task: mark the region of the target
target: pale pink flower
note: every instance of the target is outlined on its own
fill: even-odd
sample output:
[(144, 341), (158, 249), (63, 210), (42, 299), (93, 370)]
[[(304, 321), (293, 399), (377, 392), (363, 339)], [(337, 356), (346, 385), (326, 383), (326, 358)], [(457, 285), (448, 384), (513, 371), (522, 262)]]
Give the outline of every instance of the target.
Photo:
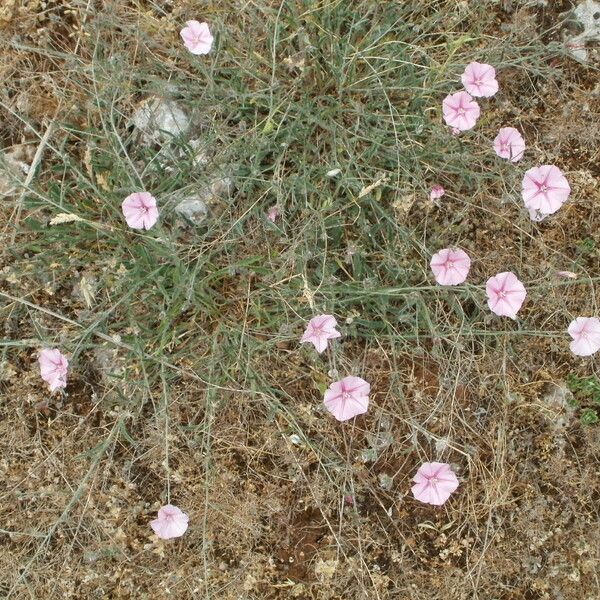
[(515, 319), (517, 313), (520, 309), (525, 299), (527, 293), (521, 281), (511, 272), (501, 272), (487, 280), (486, 291), (488, 298), (488, 306), (496, 315), (509, 317)]
[(422, 464), (413, 479), (414, 484), (411, 489), (415, 498), (422, 502), (438, 506), (443, 505), (454, 491), (458, 488), (459, 484), (458, 480), (448, 463), (431, 462)]
[(473, 100), (469, 94), (463, 91), (448, 95), (443, 102), (443, 111), (444, 119), (447, 125), (460, 131), (468, 130), (474, 127), (480, 115), (480, 108), (477, 102)]
[(122, 211), (129, 226), (135, 229), (149, 229), (154, 226), (158, 219), (159, 213), (156, 200), (149, 192), (135, 192), (128, 196), (122, 203)]
[(275, 222), (276, 220), (280, 215), (281, 214), (279, 208), (275, 205), (271, 207), (270, 207), (267, 213), (267, 217), (271, 222)]
[(507, 159), (513, 162), (517, 162), (523, 158), (524, 152), (526, 146), (523, 138), (518, 130), (512, 127), (505, 127), (500, 129), (498, 134), (494, 140), (494, 150), (499, 157)]
[(461, 132), (461, 130), (455, 127), (452, 127), (451, 130), (452, 135), (455, 136), (459, 136)]
[(557, 211), (568, 198), (571, 190), (568, 182), (558, 167), (551, 165), (542, 165), (542, 166), (531, 168), (525, 174), (522, 183), (522, 196), (526, 207), (531, 210), (536, 210), (545, 215), (552, 214)]
[(446, 248), (441, 250), (432, 256), (430, 264), (433, 273), (438, 284), (448, 286), (457, 285), (463, 283), (466, 279), (470, 268), (471, 262), (470, 257), (461, 249)]
[(204, 22), (201, 23), (196, 20), (191, 20), (186, 22), (186, 26), (180, 31), (180, 35), (183, 40), (186, 47), (193, 55), (204, 55), (210, 52), (214, 39), (210, 32), (208, 24)]
[(189, 518), (187, 514), (177, 507), (171, 504), (167, 504), (159, 509), (157, 519), (151, 521), (150, 525), (157, 536), (162, 539), (169, 539), (182, 536), (187, 531)]
[(336, 330), (337, 322), (333, 316), (324, 314), (313, 317), (309, 322), (301, 339), (301, 343), (312, 342), (318, 353), (322, 353), (327, 347), (329, 339), (333, 339), (341, 337), (341, 333)]
[(445, 193), (445, 189), (440, 185), (435, 184), (432, 188), (430, 194), (430, 199), (433, 200), (441, 198)]
[(68, 362), (67, 358), (57, 349), (44, 349), (39, 352), (38, 360), (40, 367), (41, 378), (49, 385), (50, 392), (54, 392), (58, 389), (65, 388), (67, 384)]
[(469, 94), (476, 97), (490, 97), (496, 94), (499, 88), (494, 67), (486, 63), (471, 62), (466, 68), (461, 77), (462, 83)]
[(578, 317), (571, 322), (568, 328), (568, 332), (573, 339), (570, 344), (570, 348), (573, 353), (579, 356), (589, 356), (600, 350), (600, 319), (593, 317), (589, 318), (585, 317)]
[(331, 384), (324, 397), (324, 403), (328, 411), (339, 421), (346, 421), (356, 416), (367, 412), (369, 401), (370, 384), (361, 378), (353, 376), (347, 376), (341, 380)]

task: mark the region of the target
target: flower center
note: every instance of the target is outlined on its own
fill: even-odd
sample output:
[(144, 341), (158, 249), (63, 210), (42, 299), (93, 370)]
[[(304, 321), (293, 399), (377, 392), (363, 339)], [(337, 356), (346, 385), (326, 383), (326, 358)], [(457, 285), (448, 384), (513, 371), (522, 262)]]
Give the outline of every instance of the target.
[(455, 267), (454, 261), (451, 259), (450, 258), (447, 262), (447, 268), (452, 269), (456, 268)]
[(435, 484), (439, 482), (439, 479), (435, 476), (433, 476), (429, 478), (429, 482), (433, 484)]
[(548, 190), (548, 186), (544, 183), (540, 184), (538, 184), (539, 188), (539, 191), (542, 193), (546, 193)]
[(342, 394), (342, 399), (343, 401), (347, 401), (351, 399), (352, 396), (351, 393), (344, 391)]
[(508, 146), (506, 142), (502, 142), (501, 145), (501, 151), (503, 152), (507, 152), (508, 150)]
[(459, 107), (457, 110), (457, 114), (460, 116), (464, 116), (466, 112), (464, 108), (463, 107)]
[(500, 290), (502, 291), (499, 291), (499, 294), (500, 298), (505, 298), (507, 294), (506, 293), (504, 290)]
[(481, 86), (483, 82), (481, 79), (476, 79), (474, 82), (475, 85), (477, 86)]

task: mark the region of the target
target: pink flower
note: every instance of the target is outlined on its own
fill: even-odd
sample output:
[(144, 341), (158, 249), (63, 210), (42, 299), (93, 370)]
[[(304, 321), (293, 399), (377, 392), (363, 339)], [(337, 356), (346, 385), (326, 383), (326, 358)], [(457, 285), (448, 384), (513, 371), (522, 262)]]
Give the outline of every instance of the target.
[(448, 95), (443, 102), (443, 111), (444, 119), (447, 125), (460, 131), (468, 130), (474, 127), (480, 115), (480, 108), (477, 102), (473, 100), (469, 94), (463, 91)]
[(459, 481), (448, 463), (431, 462), (433, 463), (423, 463), (417, 472), (413, 479), (414, 484), (411, 489), (413, 494), (416, 499), (422, 502), (438, 506), (443, 505), (450, 496), (459, 486)]
[(461, 132), (461, 130), (455, 127), (452, 127), (451, 130), (452, 135), (455, 136), (459, 136)]
[(68, 362), (67, 358), (57, 349), (43, 349), (39, 354), (38, 360), (40, 367), (40, 371), (42, 379), (49, 384), (50, 391), (53, 392), (58, 389), (65, 388), (67, 384)]
[(310, 320), (304, 333), (301, 339), (301, 343), (309, 342), (313, 344), (318, 352), (322, 353), (327, 347), (329, 339), (333, 339), (341, 337), (341, 333), (336, 330), (337, 322), (335, 318), (331, 315), (319, 315), (314, 317)]
[(186, 21), (186, 26), (180, 31), (180, 35), (183, 40), (186, 47), (193, 55), (205, 55), (210, 52), (214, 39), (209, 30), (208, 24), (204, 22), (201, 23), (195, 20)]
[(570, 349), (575, 355), (582, 356), (589, 356), (600, 350), (600, 319), (593, 317), (589, 318), (585, 317), (578, 317), (571, 322), (568, 328), (568, 332), (573, 339), (570, 344)]
[(536, 210), (545, 215), (552, 214), (557, 211), (568, 198), (571, 190), (568, 182), (558, 167), (551, 165), (542, 165), (542, 166), (531, 168), (525, 174), (522, 183), (522, 196), (526, 207), (531, 210)]
[(490, 97), (496, 94), (499, 88), (494, 67), (486, 63), (471, 62), (466, 68), (461, 77), (461, 80), (465, 88), (472, 96), (479, 97)]
[(167, 504), (159, 509), (157, 519), (151, 521), (150, 525), (157, 536), (162, 539), (169, 539), (182, 536), (187, 531), (189, 518), (187, 514), (183, 512), (177, 507), (171, 504)]
[(276, 220), (280, 215), (281, 214), (279, 208), (275, 205), (271, 207), (270, 207), (267, 213), (267, 217), (271, 222), (275, 222)]
[(505, 127), (500, 129), (498, 134), (494, 140), (494, 150), (499, 157), (507, 159), (513, 162), (517, 162), (523, 158), (525, 147), (525, 143), (519, 131), (512, 127)]
[(517, 313), (520, 309), (524, 301), (527, 294), (525, 288), (519, 279), (511, 272), (502, 272), (487, 280), (486, 291), (488, 298), (488, 305), (495, 314), (501, 316), (506, 316), (515, 319)]
[(369, 401), (370, 384), (361, 378), (353, 376), (347, 376), (341, 380), (331, 384), (324, 397), (324, 403), (328, 411), (333, 414), (338, 421), (346, 421), (356, 416), (367, 412)]
[(430, 194), (430, 199), (433, 200), (441, 198), (445, 193), (445, 189), (440, 185), (435, 184), (432, 188)]
[(135, 192), (128, 196), (122, 203), (122, 211), (129, 226), (135, 229), (149, 229), (154, 226), (158, 219), (159, 213), (156, 200), (149, 192)]
[(470, 267), (471, 261), (469, 256), (462, 249), (456, 249), (446, 248), (433, 255), (430, 264), (433, 273), (438, 284), (448, 286), (460, 284), (466, 280)]

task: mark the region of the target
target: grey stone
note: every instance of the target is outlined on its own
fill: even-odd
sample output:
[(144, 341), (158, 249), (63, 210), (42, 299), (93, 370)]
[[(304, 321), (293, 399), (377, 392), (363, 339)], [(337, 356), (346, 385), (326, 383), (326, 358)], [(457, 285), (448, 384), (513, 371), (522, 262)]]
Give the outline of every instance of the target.
[(200, 195), (194, 195), (185, 198), (176, 205), (175, 212), (186, 219), (189, 222), (196, 226), (202, 225), (207, 218), (209, 213), (207, 205)]
[(142, 141), (147, 144), (154, 143), (158, 141), (166, 142), (187, 132), (190, 127), (191, 121), (189, 117), (183, 109), (173, 100), (166, 100), (156, 97), (145, 100), (135, 112), (131, 120), (134, 125), (142, 135)]
[(593, 0), (584, 0), (575, 8), (574, 13), (575, 17), (583, 26), (583, 32), (567, 41), (567, 45), (575, 59), (584, 62), (588, 59), (588, 51), (585, 47), (585, 43), (591, 41), (600, 41), (600, 2)]

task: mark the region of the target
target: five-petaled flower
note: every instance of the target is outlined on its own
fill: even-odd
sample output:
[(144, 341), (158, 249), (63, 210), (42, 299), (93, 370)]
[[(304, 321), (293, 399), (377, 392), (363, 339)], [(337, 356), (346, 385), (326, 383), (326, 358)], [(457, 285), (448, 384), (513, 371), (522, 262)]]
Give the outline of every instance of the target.
[(446, 248), (441, 250), (432, 256), (430, 264), (433, 273), (438, 284), (446, 286), (458, 285), (465, 281), (469, 272), (471, 261), (469, 256), (461, 249)]
[(505, 127), (500, 129), (498, 134), (494, 140), (494, 150), (499, 157), (507, 159), (513, 162), (517, 162), (523, 158), (525, 147), (526, 147), (525, 142), (519, 131), (515, 128), (511, 127)]
[(418, 501), (438, 506), (443, 505), (453, 492), (458, 488), (459, 482), (450, 465), (446, 463), (433, 462), (422, 464), (413, 479), (414, 484), (411, 489), (414, 496)]
[(573, 339), (570, 343), (570, 349), (575, 355), (582, 356), (589, 356), (600, 350), (600, 320), (596, 317), (578, 317), (569, 324), (568, 332)]
[(468, 93), (476, 97), (490, 97), (496, 94), (499, 88), (494, 67), (486, 63), (471, 62), (466, 68), (460, 79)]
[(569, 196), (571, 190), (568, 182), (558, 167), (551, 165), (543, 165), (538, 167), (534, 167), (528, 170), (525, 174), (522, 183), (522, 197), (526, 206), (530, 211), (530, 216), (534, 210), (543, 215), (553, 214), (565, 203)]
[(488, 305), (492, 312), (500, 316), (506, 316), (515, 319), (517, 313), (520, 309), (524, 301), (527, 294), (524, 286), (514, 273), (510, 272), (501, 272), (487, 280), (486, 291), (488, 299)]
[(149, 192), (136, 192), (129, 195), (122, 203), (122, 211), (127, 223), (131, 228), (148, 230), (155, 225), (158, 219), (159, 213), (156, 200)]
[(165, 540), (182, 536), (187, 531), (189, 518), (187, 514), (182, 511), (176, 506), (168, 504), (159, 509), (157, 519), (153, 520), (150, 524), (153, 530), (158, 537)]
[(193, 55), (204, 55), (209, 53), (212, 47), (214, 38), (210, 32), (208, 24), (204, 22), (201, 23), (196, 20), (191, 20), (186, 22), (186, 26), (180, 31), (180, 35), (183, 40), (186, 47)]
[(336, 319), (331, 315), (324, 314), (313, 317), (309, 322), (301, 339), (301, 343), (313, 343), (317, 352), (322, 353), (327, 347), (329, 339), (333, 339), (341, 337), (341, 333), (336, 329), (337, 325)]
[(370, 384), (361, 378), (353, 376), (347, 376), (341, 380), (331, 384), (324, 397), (324, 403), (328, 411), (339, 421), (346, 421), (356, 416), (367, 412), (369, 403)]
[(49, 386), (50, 391), (53, 392), (61, 388), (65, 388), (67, 384), (68, 362), (67, 358), (57, 349), (44, 349), (39, 352), (38, 360), (40, 368), (41, 377)]
[(467, 92), (459, 91), (446, 97), (443, 102), (443, 113), (444, 119), (447, 125), (460, 131), (468, 130), (474, 127), (480, 115), (480, 108), (478, 104)]

